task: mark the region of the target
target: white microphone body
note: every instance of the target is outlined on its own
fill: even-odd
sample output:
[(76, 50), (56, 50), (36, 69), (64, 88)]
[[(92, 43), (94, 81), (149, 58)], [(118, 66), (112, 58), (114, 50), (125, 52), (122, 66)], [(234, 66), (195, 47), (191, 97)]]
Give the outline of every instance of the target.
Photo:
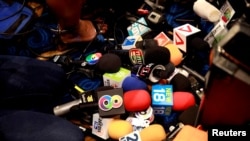
[(193, 9), (196, 14), (202, 18), (207, 19), (209, 21), (214, 23), (219, 21), (221, 16), (221, 12), (214, 6), (205, 0), (196, 0), (198, 1), (194, 2)]

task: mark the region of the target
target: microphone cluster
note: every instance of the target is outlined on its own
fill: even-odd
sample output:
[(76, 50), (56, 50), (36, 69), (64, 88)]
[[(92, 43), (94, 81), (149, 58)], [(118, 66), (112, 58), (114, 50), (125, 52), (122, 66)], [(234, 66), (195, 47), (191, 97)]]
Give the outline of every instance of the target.
[[(78, 70), (85, 73), (90, 69), (86, 66), (92, 65), (92, 74), (88, 76), (98, 76), (102, 78), (105, 89), (100, 89), (89, 91), (84, 91), (79, 99), (55, 107), (54, 110), (55, 115), (60, 116), (76, 111), (82, 111), (92, 113), (92, 134), (105, 140), (109, 138), (116, 140), (123, 141), (133, 140), (142, 141), (151, 140), (160, 141), (167, 138), (167, 132), (173, 132), (167, 128), (171, 125), (176, 125), (176, 119), (170, 119), (175, 115), (179, 115), (191, 107), (196, 105), (197, 101), (193, 92), (193, 87), (190, 81), (190, 74), (181, 67), (184, 60), (185, 55), (193, 50), (203, 50), (203, 48), (195, 47), (195, 43), (190, 43), (199, 41), (197, 37), (200, 30), (190, 25), (186, 24), (174, 30), (174, 40), (172, 41), (165, 36), (161, 41), (162, 32), (153, 39), (144, 39), (138, 36), (130, 36), (123, 42), (122, 49), (110, 50), (104, 54), (95, 54), (94, 61), (87, 61), (88, 56), (81, 64)], [(67, 59), (63, 59), (66, 64), (77, 64)], [(92, 101), (83, 101), (83, 98), (88, 99), (89, 96), (92, 97)], [(186, 43), (179, 44), (183, 38)], [(211, 49), (204, 45), (206, 51)], [(188, 35), (183, 32), (190, 32)]]

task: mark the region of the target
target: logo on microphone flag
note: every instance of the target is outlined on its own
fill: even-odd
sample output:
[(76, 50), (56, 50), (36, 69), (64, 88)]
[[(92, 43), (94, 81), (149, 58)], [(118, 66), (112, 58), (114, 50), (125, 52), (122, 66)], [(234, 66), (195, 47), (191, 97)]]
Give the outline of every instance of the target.
[(172, 85), (154, 84), (156, 85), (152, 85), (152, 89), (151, 93), (152, 99), (152, 106), (155, 115), (169, 115), (171, 114), (171, 110), (173, 105), (173, 89)]
[(119, 138), (119, 141), (142, 141), (140, 135), (139, 131), (135, 131), (131, 133), (126, 135), (126, 136)]
[(126, 113), (125, 112), (125, 109), (123, 99), (123, 89), (121, 88), (117, 88), (110, 90), (98, 91), (97, 93), (98, 99), (99, 113), (101, 117), (117, 115)]
[(142, 37), (140, 36), (130, 36), (126, 37), (127, 38), (123, 41), (122, 45), (122, 49), (124, 50), (128, 50), (132, 48), (136, 48), (136, 42), (138, 41), (142, 41)]
[(178, 48), (185, 52), (186, 54), (187, 50), (187, 45), (188, 47), (187, 43), (188, 39), (189, 38), (195, 35), (201, 31), (201, 30), (195, 27), (190, 24), (185, 24), (174, 28), (173, 31), (173, 36), (174, 34), (173, 38), (174, 44), (178, 46)]
[(144, 60), (143, 51), (141, 49), (135, 48), (131, 48), (129, 51), (129, 57), (133, 65), (140, 65), (144, 64)]
[(156, 40), (159, 46), (164, 46), (170, 42), (171, 41), (169, 37), (163, 32), (160, 32), (154, 39)]
[(93, 126), (92, 130), (92, 134), (93, 134), (101, 138), (106, 140), (107, 139), (109, 138), (108, 131), (107, 129), (109, 124), (113, 119), (114, 118), (104, 118), (100, 117), (99, 113), (95, 113), (94, 115), (93, 113), (92, 128)]

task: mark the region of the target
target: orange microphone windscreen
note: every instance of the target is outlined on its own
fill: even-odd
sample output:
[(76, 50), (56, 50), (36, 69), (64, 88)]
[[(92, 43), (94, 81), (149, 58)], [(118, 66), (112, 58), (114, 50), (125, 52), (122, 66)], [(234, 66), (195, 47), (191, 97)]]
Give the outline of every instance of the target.
[(176, 66), (180, 64), (182, 62), (183, 58), (183, 54), (182, 53), (177, 46), (171, 43), (170, 43), (165, 46), (165, 47), (169, 49), (170, 53), (170, 62), (171, 62)]

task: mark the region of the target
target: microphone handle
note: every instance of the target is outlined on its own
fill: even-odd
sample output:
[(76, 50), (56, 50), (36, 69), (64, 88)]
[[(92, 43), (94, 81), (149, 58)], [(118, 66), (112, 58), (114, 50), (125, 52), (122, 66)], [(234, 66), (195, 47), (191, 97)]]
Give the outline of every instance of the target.
[(76, 99), (76, 100), (68, 102), (69, 103), (62, 104), (57, 106), (53, 108), (54, 115), (59, 116), (63, 115), (70, 112), (70, 108), (75, 105), (77, 105), (83, 102), (82, 101), (81, 99)]
[(92, 111), (98, 110), (98, 103), (96, 102), (90, 102), (88, 103), (81, 103), (77, 105), (72, 106), (70, 109), (70, 111), (73, 111), (71, 112), (82, 110), (87, 111), (91, 110)]

